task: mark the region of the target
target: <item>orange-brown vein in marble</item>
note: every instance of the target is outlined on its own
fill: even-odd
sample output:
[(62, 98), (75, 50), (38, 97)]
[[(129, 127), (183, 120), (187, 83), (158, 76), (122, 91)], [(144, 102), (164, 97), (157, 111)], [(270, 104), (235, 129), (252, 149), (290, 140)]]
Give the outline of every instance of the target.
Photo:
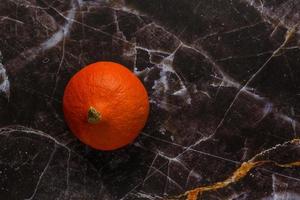
[[(285, 164), (281, 164), (274, 161), (268, 160), (254, 161), (254, 159), (258, 156), (254, 156), (252, 160), (251, 158), (248, 162), (241, 163), (243, 164), (232, 174), (232, 176), (223, 181), (219, 182), (216, 183), (212, 185), (199, 187), (188, 191), (186, 192), (182, 195), (178, 196), (178, 198), (186, 197), (186, 200), (197, 200), (198, 197), (203, 193), (207, 191), (217, 190), (223, 188), (227, 187), (229, 185), (238, 181), (246, 176), (250, 170), (254, 168), (264, 164), (271, 163), (279, 167), (287, 168), (300, 166), (300, 161), (297, 161)], [(285, 144), (289, 143), (292, 144), (298, 144), (300, 143), (300, 139), (295, 139), (286, 143)]]

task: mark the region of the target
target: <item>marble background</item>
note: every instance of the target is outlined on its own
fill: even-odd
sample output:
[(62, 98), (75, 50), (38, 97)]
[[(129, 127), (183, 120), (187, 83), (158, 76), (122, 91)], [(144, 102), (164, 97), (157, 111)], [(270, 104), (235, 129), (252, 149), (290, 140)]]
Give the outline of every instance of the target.
[[(300, 1), (294, 0), (106, 0), (1, 0), (0, 5), (0, 134), (0, 200), (109, 200), (216, 199), (247, 200), (262, 199), (293, 200), (300, 199), (300, 142), (299, 138), (300, 102), (300, 50), (298, 25), (300, 21)], [(125, 148), (111, 152), (96, 151), (80, 143), (70, 132), (64, 121), (61, 102), (65, 85), (71, 76), (87, 64), (104, 60), (114, 61), (126, 65), (143, 81), (149, 93), (151, 105), (151, 114), (146, 127), (134, 143)]]

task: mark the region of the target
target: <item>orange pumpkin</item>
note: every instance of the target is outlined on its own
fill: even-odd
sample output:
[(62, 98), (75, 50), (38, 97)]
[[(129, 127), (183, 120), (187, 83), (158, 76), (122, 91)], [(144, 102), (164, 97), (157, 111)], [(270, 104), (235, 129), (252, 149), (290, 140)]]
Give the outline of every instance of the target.
[(96, 149), (103, 150), (113, 150), (124, 146), (132, 142), (138, 135), (146, 123), (149, 112), (149, 104), (147, 92), (140, 80), (129, 70), (125, 67), (119, 64), (111, 62), (98, 62), (85, 67), (73, 76), (67, 85), (64, 93), (63, 102), (63, 109), (66, 122), (73, 133), (84, 143)]

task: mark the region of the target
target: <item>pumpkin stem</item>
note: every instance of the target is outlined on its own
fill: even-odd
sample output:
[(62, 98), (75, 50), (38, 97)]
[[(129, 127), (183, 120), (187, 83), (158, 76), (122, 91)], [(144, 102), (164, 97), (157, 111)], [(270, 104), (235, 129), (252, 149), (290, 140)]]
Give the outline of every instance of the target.
[(91, 106), (88, 111), (87, 118), (88, 123), (92, 124), (96, 124), (100, 122), (101, 118), (101, 115), (95, 108)]

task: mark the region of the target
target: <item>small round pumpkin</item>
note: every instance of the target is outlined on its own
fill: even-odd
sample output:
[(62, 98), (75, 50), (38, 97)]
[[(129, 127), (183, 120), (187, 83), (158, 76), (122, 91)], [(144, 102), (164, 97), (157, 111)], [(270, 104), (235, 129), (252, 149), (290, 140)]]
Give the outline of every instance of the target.
[(84, 143), (98, 150), (113, 150), (124, 146), (132, 142), (138, 135), (144, 126), (147, 120), (149, 112), (149, 104), (147, 92), (140, 80), (129, 70), (125, 67), (119, 64), (111, 62), (98, 62), (85, 67), (74, 75), (66, 86), (63, 99), (63, 110), (66, 122), (73, 133)]

